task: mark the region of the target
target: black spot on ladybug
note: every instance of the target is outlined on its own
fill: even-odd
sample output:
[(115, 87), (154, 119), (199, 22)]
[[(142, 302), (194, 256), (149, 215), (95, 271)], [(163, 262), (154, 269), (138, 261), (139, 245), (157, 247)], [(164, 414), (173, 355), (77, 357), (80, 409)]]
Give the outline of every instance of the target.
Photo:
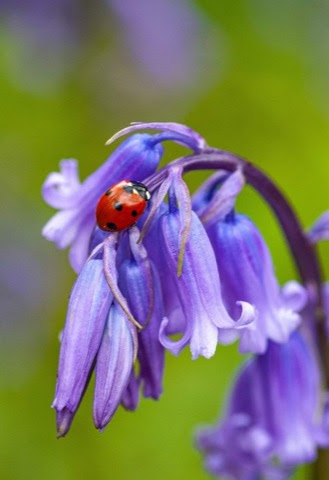
[(110, 189), (106, 191), (105, 194), (106, 195), (108, 196), (109, 195), (112, 193), (112, 190)]
[(109, 222), (108, 224), (107, 222), (107, 227), (111, 230), (117, 230), (117, 227), (115, 223)]
[(133, 210), (131, 213), (132, 216), (135, 217), (139, 214), (138, 213), (136, 210)]
[(122, 203), (118, 202), (115, 202), (114, 207), (117, 211), (121, 211), (123, 208), (123, 207)]

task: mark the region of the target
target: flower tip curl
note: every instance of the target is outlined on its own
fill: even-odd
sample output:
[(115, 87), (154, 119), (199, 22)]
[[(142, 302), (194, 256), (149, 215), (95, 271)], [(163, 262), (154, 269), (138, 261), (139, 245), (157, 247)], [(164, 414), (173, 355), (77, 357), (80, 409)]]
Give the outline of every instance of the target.
[(111, 144), (119, 138), (130, 133), (141, 130), (160, 130), (162, 133), (153, 137), (152, 142), (161, 142), (167, 140), (171, 140), (190, 148), (194, 151), (199, 151), (205, 149), (207, 146), (205, 139), (198, 133), (189, 127), (179, 123), (171, 122), (152, 122), (148, 123), (140, 122), (132, 122), (131, 125), (121, 130), (108, 139), (105, 144), (107, 146)]

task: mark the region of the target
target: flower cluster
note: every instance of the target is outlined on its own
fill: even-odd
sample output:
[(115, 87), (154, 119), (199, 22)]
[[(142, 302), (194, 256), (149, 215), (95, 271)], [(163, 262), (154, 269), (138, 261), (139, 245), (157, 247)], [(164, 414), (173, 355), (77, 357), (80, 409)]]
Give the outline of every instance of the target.
[[(207, 470), (216, 475), (225, 475), (237, 480), (245, 480), (263, 475), (269, 478), (288, 478), (296, 465), (314, 460), (318, 446), (326, 446), (329, 442), (328, 413), (321, 390), (323, 363), (316, 352), (318, 331), (316, 324), (327, 326), (323, 316), (325, 303), (318, 266), (310, 242), (322, 239), (329, 230), (326, 217), (316, 224), (307, 238), (283, 196), (264, 174), (235, 155), (208, 147), (204, 139), (190, 128), (174, 123), (138, 123), (124, 129), (110, 139), (109, 144), (124, 135), (131, 134), (112, 154), (105, 163), (80, 184), (75, 160), (62, 160), (60, 173), (50, 173), (43, 186), (43, 196), (47, 203), (60, 210), (44, 227), (43, 234), (60, 248), (70, 247), (70, 261), (78, 276), (70, 297), (66, 322), (62, 336), (56, 393), (53, 406), (56, 410), (58, 435), (63, 437), (69, 429), (92, 374), (95, 370), (94, 423), (99, 430), (104, 429), (120, 404), (131, 410), (137, 409), (140, 393), (157, 400), (161, 394), (166, 349), (177, 356), (185, 346), (189, 346), (192, 358), (213, 356), (218, 346), (238, 341), (240, 352), (254, 354), (238, 374), (223, 418), (216, 427), (199, 431), (197, 445), (205, 454)], [(276, 279), (269, 250), (261, 234), (251, 219), (235, 210), (236, 199), (246, 182), (252, 184), (267, 200), (278, 217), (296, 260), (304, 285), (291, 281), (281, 287)], [(96, 224), (95, 211), (99, 197), (121, 180), (143, 182), (152, 195), (145, 212), (132, 227), (113, 233), (101, 230)], [(193, 152), (158, 169), (165, 141), (175, 141)], [(217, 169), (192, 197), (183, 178), (184, 172), (201, 169)], [(159, 131), (153, 134), (138, 133), (148, 129)]]

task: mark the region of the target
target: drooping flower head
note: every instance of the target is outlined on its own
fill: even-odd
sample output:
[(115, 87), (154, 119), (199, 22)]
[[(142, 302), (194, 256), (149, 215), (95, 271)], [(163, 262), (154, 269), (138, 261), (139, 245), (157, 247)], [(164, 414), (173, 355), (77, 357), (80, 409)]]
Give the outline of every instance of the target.
[[(235, 323), (228, 313), (222, 301), (220, 281), (213, 250), (205, 230), (197, 215), (192, 211), (187, 186), (182, 180), (180, 171), (172, 170), (172, 183), (169, 189), (169, 198), (168, 205), (158, 219), (158, 247), (164, 253), (156, 259), (159, 271), (166, 272), (163, 276), (163, 288), (166, 293), (166, 298), (177, 307), (172, 319), (169, 308), (168, 315), (162, 323), (160, 333), (160, 341), (173, 353), (178, 354), (185, 345), (190, 344), (193, 359), (201, 355), (210, 358), (215, 352), (221, 330), (233, 330), (242, 328), (252, 320), (253, 310), (251, 306), (246, 303), (239, 303), (240, 317)], [(175, 326), (182, 335), (179, 341), (173, 341), (167, 338), (165, 330), (175, 331)]]
[[(110, 143), (127, 134), (132, 134), (97, 171), (80, 184), (75, 161), (64, 161), (61, 173), (52, 173), (44, 183), (43, 194), (47, 202), (60, 210), (44, 228), (44, 235), (62, 249), (71, 245), (70, 260), (79, 274), (70, 298), (66, 322), (62, 337), (56, 393), (53, 405), (56, 410), (58, 435), (66, 435), (92, 375), (95, 371), (95, 388), (93, 414), (95, 427), (103, 431), (120, 404), (130, 410), (136, 410), (141, 395), (155, 399), (161, 396), (166, 349), (177, 356), (188, 345), (193, 358), (213, 356), (218, 344), (227, 344), (238, 339), (240, 351), (259, 354), (247, 363), (237, 380), (223, 421), (214, 429), (199, 436), (199, 446), (206, 453), (208, 470), (213, 473), (230, 475), (237, 480), (254, 480), (260, 475), (284, 479), (295, 465), (314, 459), (317, 445), (327, 445), (328, 428), (327, 409), (318, 417), (320, 373), (316, 350), (320, 350), (321, 365), (326, 369), (321, 342), (315, 343), (317, 326), (310, 336), (314, 349), (295, 331), (306, 314), (323, 323), (324, 314), (323, 287), (314, 251), (284, 197), (265, 175), (235, 155), (208, 147), (202, 137), (188, 127), (172, 123), (133, 124), (112, 137)], [(289, 243), (305, 288), (293, 281), (279, 288), (267, 244), (250, 218), (235, 211), (235, 201), (246, 180), (263, 194), (277, 215)], [(96, 221), (95, 210), (99, 197), (120, 181), (129, 179), (125, 194), (137, 194), (132, 185), (141, 185), (141, 191), (150, 193), (140, 212), (135, 212), (136, 224), (122, 222), (113, 234), (109, 223)], [(162, 143), (168, 140), (181, 144), (193, 151), (158, 170), (163, 151)], [(217, 169), (192, 198), (183, 177), (185, 173), (195, 169)], [(158, 130), (156, 134), (135, 133), (147, 129)], [(117, 211), (130, 213), (121, 203)], [(298, 442), (293, 440), (297, 431)]]
[[(256, 309), (255, 321), (247, 328), (240, 332), (240, 352), (264, 353), (266, 349), (268, 339), (282, 343), (287, 341), (291, 332), (295, 330), (300, 321), (299, 311), (305, 306), (307, 298), (305, 289), (296, 282), (290, 282), (281, 290), (276, 279), (269, 250), (259, 231), (252, 221), (244, 215), (236, 213), (234, 205), (236, 197), (243, 185), (243, 177), (239, 170), (228, 178), (218, 173), (211, 179), (194, 196), (194, 207), (202, 220), (211, 243), (213, 247), (222, 284), (222, 294), (225, 305), (232, 317), (236, 318), (239, 313), (237, 309), (237, 300), (241, 300), (251, 303)], [(217, 184), (222, 184), (220, 189), (216, 190)]]
[[(52, 173), (46, 180), (43, 189), (44, 198), (53, 206), (62, 209), (48, 223), (42, 232), (62, 248), (72, 243), (70, 258), (76, 269), (80, 272), (70, 298), (67, 318), (62, 338), (59, 368), (55, 399), (53, 405), (57, 412), (58, 435), (66, 435), (94, 368), (96, 373), (94, 412), (94, 421), (97, 428), (102, 429), (109, 421), (121, 401), (128, 408), (134, 408), (138, 401), (138, 390), (142, 385), (145, 397), (158, 398), (162, 391), (162, 379), (164, 363), (164, 349), (158, 338), (160, 326), (163, 319), (163, 301), (158, 273), (143, 245), (137, 241), (140, 235), (136, 226), (116, 236), (95, 228), (95, 208), (99, 195), (110, 186), (112, 182), (132, 176), (140, 180), (154, 172), (162, 155), (163, 149), (160, 142), (171, 138), (196, 150), (205, 143), (202, 138), (189, 129), (175, 124), (168, 124), (168, 130), (157, 135), (137, 134), (125, 141), (104, 164), (81, 185), (78, 181), (75, 161), (64, 161), (61, 174)], [(140, 366), (137, 376), (134, 372), (134, 362), (137, 355)], [(157, 124), (152, 124), (153, 129), (162, 128)], [(85, 262), (89, 250), (90, 256)]]

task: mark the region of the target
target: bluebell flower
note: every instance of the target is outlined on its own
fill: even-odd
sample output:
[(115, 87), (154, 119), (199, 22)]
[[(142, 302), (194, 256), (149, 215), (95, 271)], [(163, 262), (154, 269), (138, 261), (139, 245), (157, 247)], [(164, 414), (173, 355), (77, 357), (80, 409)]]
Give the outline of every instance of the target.
[(161, 159), (163, 152), (161, 144), (152, 142), (152, 136), (145, 134), (136, 134), (125, 141), (114, 151), (107, 161), (81, 184), (78, 179), (77, 162), (73, 160), (65, 160), (61, 162), (61, 173), (50, 173), (44, 184), (42, 190), (45, 201), (54, 208), (61, 210), (53, 216), (43, 229), (43, 234), (47, 239), (56, 243), (57, 247), (63, 249), (71, 245), (70, 256), (70, 261), (73, 268), (79, 272), (88, 255), (88, 248), (91, 234), (95, 224), (95, 208), (100, 195), (110, 186), (126, 178), (140, 181), (155, 171)]
[(61, 349), (55, 398), (53, 405), (57, 413), (57, 424), (58, 436), (64, 436), (69, 428), (87, 387), (91, 374), (95, 369), (94, 418), (95, 426), (101, 430), (107, 425), (124, 397), (132, 375), (138, 347), (137, 329), (128, 318), (126, 312), (129, 308), (125, 302), (122, 308), (109, 288), (104, 271), (103, 257), (104, 241), (94, 251), (85, 264), (78, 277), (70, 298), (66, 322), (61, 341)]
[(79, 405), (90, 376), (95, 359), (100, 346), (113, 298), (103, 274), (102, 260), (98, 259), (90, 259), (84, 266), (75, 284), (70, 297), (65, 327), (62, 335), (56, 392), (53, 406), (57, 412), (58, 435), (61, 436), (65, 434)]
[(135, 327), (128, 320), (119, 306), (114, 302), (111, 306), (96, 360), (95, 371), (94, 416), (94, 422), (96, 427), (101, 430), (106, 426), (112, 417), (121, 401), (123, 395), (128, 385), (133, 365), (137, 351), (137, 335)]
[[(223, 417), (215, 427), (202, 429), (197, 436), (197, 445), (204, 454), (206, 467), (210, 473), (220, 476), (224, 475), (235, 480), (246, 480), (263, 477), (271, 479), (290, 477), (295, 466), (313, 461), (316, 457), (316, 450), (319, 444), (319, 431), (322, 419), (319, 415), (321, 404), (319, 371), (317, 361), (312, 350), (300, 333), (296, 332), (291, 337), (289, 341), (281, 345), (270, 341), (265, 354), (259, 355), (248, 361), (237, 376)], [(327, 433), (327, 443), (329, 438)]]
[[(126, 408), (133, 410), (137, 407), (141, 385), (145, 397), (159, 398), (162, 392), (162, 380), (164, 364), (164, 349), (158, 338), (159, 327), (163, 317), (161, 293), (156, 271), (149, 261), (145, 248), (137, 242), (139, 232), (137, 226), (124, 233), (120, 242), (116, 235), (102, 235), (97, 228), (92, 238), (93, 251), (80, 273), (71, 294), (65, 327), (62, 336), (56, 393), (53, 405), (57, 413), (58, 436), (64, 436), (67, 432), (88, 385), (91, 374), (95, 369), (94, 422), (96, 427), (103, 431), (121, 402)], [(133, 369), (137, 357), (139, 364), (138, 375)], [(136, 326), (141, 329), (138, 333)], [(124, 256), (122, 250), (127, 251)]]
[[(204, 15), (197, 10), (197, 6), (186, 0), (177, 0), (173, 2), (166, 0), (140, 0), (137, 5), (133, 0), (128, 0), (124, 4), (119, 0), (106, 0), (116, 14), (124, 32), (121, 39), (133, 53), (137, 63), (141, 68), (159, 87), (159, 95), (167, 88), (176, 90), (186, 88), (197, 79), (201, 70), (205, 76), (205, 65), (209, 66), (209, 55), (204, 55), (205, 45), (209, 53), (212, 47), (209, 36), (209, 29), (205, 28), (207, 24)], [(166, 35), (160, 33), (166, 29)]]
[[(48, 222), (44, 227), (42, 233), (50, 241), (54, 242), (58, 248), (63, 249), (70, 246), (70, 263), (75, 270), (79, 272), (87, 258), (90, 239), (95, 225), (95, 209), (99, 198), (107, 188), (121, 180), (130, 179), (141, 181), (156, 171), (163, 154), (163, 149), (161, 142), (171, 139), (184, 144), (193, 149), (201, 148), (205, 143), (201, 136), (183, 125), (175, 124), (154, 123), (150, 124), (152, 129), (165, 130), (157, 135), (139, 134), (133, 135), (123, 142), (110, 156), (105, 163), (92, 174), (80, 185), (78, 175), (78, 169), (76, 160), (63, 160), (60, 165), (60, 173), (54, 172), (49, 175), (43, 185), (42, 192), (45, 201), (51, 206), (60, 210)], [(112, 141), (128, 131), (144, 128), (145, 124), (136, 125), (118, 133)]]
[[(62, 337), (56, 392), (53, 406), (56, 410), (58, 435), (63, 436), (67, 433), (93, 373), (95, 377), (93, 417), (95, 426), (102, 431), (110, 421), (120, 404), (128, 410), (136, 410), (141, 396), (158, 399), (162, 393), (166, 349), (176, 355), (189, 345), (193, 359), (213, 356), (218, 345), (240, 339), (240, 351), (258, 353), (244, 367), (236, 380), (224, 418), (218, 426), (199, 435), (197, 444), (205, 452), (208, 471), (217, 475), (227, 475), (236, 480), (254, 480), (262, 475), (274, 480), (287, 478), (296, 465), (314, 460), (317, 446), (329, 446), (329, 404), (327, 391), (325, 405), (321, 398), (319, 358), (326, 374), (325, 334), (318, 343), (319, 321), (324, 328), (324, 308), (329, 310), (316, 259), (309, 242), (285, 199), (270, 180), (250, 164), (231, 154), (208, 147), (200, 135), (184, 125), (155, 122), (150, 124), (136, 123), (114, 135), (109, 143), (129, 133), (134, 134), (121, 145), (103, 165), (81, 185), (78, 180), (76, 162), (64, 161), (61, 173), (52, 173), (44, 184), (43, 193), (47, 203), (61, 210), (45, 226), (44, 235), (62, 248), (71, 245), (71, 260), (79, 274), (70, 297), (66, 322)], [(278, 216), (289, 242), (306, 289), (294, 281), (279, 288), (268, 248), (259, 231), (250, 219), (235, 210), (236, 199), (246, 180), (262, 192), (276, 212), (280, 209)], [(99, 196), (116, 182), (123, 179), (142, 181), (152, 195), (136, 224), (115, 233), (104, 232), (96, 225), (95, 208)], [(218, 169), (191, 199), (182, 174), (200, 168)], [(193, 154), (179, 158), (157, 171), (163, 151), (162, 143), (168, 140), (174, 141), (192, 150)], [(315, 326), (308, 331), (307, 344), (301, 333), (309, 323)], [(135, 133), (145, 129), (157, 130), (153, 135)], [(304, 322), (300, 331), (296, 330), (303, 318)], [(172, 333), (181, 335), (173, 340)]]
[[(239, 347), (241, 352), (263, 353), (266, 349), (268, 339), (281, 343), (286, 342), (300, 322), (301, 318), (298, 312), (306, 305), (307, 295), (305, 289), (295, 281), (288, 282), (281, 290), (275, 275), (269, 250), (259, 231), (251, 220), (244, 215), (235, 212), (234, 207), (236, 197), (243, 185), (242, 174), (238, 171), (227, 179), (217, 176), (213, 178), (213, 182), (208, 182), (207, 189), (201, 188), (194, 200), (194, 207), (200, 216), (202, 220), (214, 250), (222, 286), (222, 297), (230, 315), (235, 319), (239, 314), (237, 300), (242, 300), (251, 304), (256, 308), (256, 315), (255, 320), (249, 327), (239, 332), (240, 342)], [(217, 183), (224, 181), (218, 192), (215, 188)], [(229, 332), (233, 339), (237, 336), (237, 332)]]
[(3, 32), (11, 43), (14, 53), (8, 66), (17, 83), (35, 92), (46, 90), (57, 87), (70, 70), (78, 55), (83, 38), (80, 33), (81, 25), (78, 19), (81, 14), (77, 0), (58, 0), (48, 1), (32, 0), (25, 2), (14, 0), (2, 0), (0, 4)]
[[(157, 236), (154, 249), (145, 236), (146, 245), (148, 245), (162, 279), (162, 286), (166, 303), (165, 308), (168, 316), (162, 322), (159, 335), (163, 345), (176, 355), (189, 343), (193, 359), (201, 355), (210, 358), (215, 352), (222, 330), (236, 331), (245, 328), (253, 319), (253, 308), (247, 302), (237, 302), (240, 310), (239, 318), (234, 321), (228, 313), (222, 301), (220, 281), (213, 250), (205, 230), (197, 216), (191, 209), (191, 201), (187, 187), (181, 178), (179, 170), (172, 169), (167, 183), (160, 196), (155, 200), (155, 204), (162, 201), (168, 189), (169, 201), (167, 208), (162, 205), (161, 214), (156, 217), (157, 224), (153, 228), (157, 230)], [(175, 342), (168, 337), (168, 333), (179, 332), (183, 336)], [(162, 255), (156, 253), (160, 250)]]

